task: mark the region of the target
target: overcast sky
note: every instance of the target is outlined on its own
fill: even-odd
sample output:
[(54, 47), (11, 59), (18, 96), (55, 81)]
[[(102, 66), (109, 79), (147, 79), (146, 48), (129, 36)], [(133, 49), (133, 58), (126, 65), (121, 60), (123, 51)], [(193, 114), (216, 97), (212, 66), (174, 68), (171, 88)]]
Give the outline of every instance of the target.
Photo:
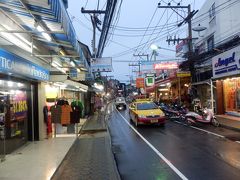
[[(161, 5), (165, 5), (170, 1), (172, 6), (180, 2), (185, 6), (191, 3), (191, 8), (195, 10), (200, 9), (205, 0), (148, 0), (122, 0), (124, 1), (118, 0), (117, 9), (112, 26), (109, 32), (109, 39), (104, 50), (103, 57), (112, 57), (114, 71), (111, 73), (107, 73), (107, 75), (114, 75), (114, 78), (127, 83), (131, 75), (134, 79), (136, 77), (136, 73), (131, 71), (136, 71), (138, 67), (129, 66), (130, 61), (137, 62), (140, 57), (134, 57), (133, 54), (148, 54), (151, 58), (152, 51), (150, 48), (151, 44), (155, 44), (161, 47), (174, 50), (176, 45), (170, 44), (169, 46), (166, 41), (167, 37), (171, 36), (173, 37), (186, 38), (187, 26), (185, 25), (177, 29), (177, 24), (182, 21), (182, 18), (170, 9), (157, 8), (159, 1)], [(107, 0), (69, 0), (69, 6), (68, 11), (74, 26), (79, 40), (90, 47), (89, 48), (91, 51), (92, 27), (89, 14), (81, 14), (81, 6), (88, 10), (105, 9)], [(177, 59), (173, 51), (159, 49), (158, 52), (157, 60), (173, 60)], [(186, 17), (186, 9), (177, 9), (178, 13), (184, 17)], [(103, 21), (104, 16), (102, 15), (98, 18)], [(97, 36), (98, 38), (100, 34), (99, 31)], [(142, 58), (147, 59), (144, 56)]]

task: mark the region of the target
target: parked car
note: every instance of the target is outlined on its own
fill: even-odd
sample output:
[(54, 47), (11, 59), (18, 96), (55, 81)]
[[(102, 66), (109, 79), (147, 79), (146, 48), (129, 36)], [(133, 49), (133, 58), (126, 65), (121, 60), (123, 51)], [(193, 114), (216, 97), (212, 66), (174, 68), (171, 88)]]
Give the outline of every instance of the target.
[(125, 110), (127, 106), (126, 101), (125, 103), (125, 98), (123, 97), (117, 97), (115, 101), (115, 105), (118, 110)]
[(138, 100), (130, 104), (129, 108), (129, 112), (130, 120), (137, 126), (141, 124), (151, 124), (164, 125), (166, 120), (165, 115), (161, 109), (153, 102), (148, 100)]

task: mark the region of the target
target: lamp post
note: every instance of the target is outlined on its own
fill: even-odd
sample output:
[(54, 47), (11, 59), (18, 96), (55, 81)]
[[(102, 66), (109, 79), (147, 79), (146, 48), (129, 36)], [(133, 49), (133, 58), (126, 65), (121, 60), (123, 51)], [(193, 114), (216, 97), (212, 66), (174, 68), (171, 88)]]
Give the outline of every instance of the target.
[(150, 48), (153, 50), (154, 60), (155, 61), (156, 61), (156, 57), (157, 53), (156, 51), (161, 48), (157, 46), (158, 45), (152, 44)]

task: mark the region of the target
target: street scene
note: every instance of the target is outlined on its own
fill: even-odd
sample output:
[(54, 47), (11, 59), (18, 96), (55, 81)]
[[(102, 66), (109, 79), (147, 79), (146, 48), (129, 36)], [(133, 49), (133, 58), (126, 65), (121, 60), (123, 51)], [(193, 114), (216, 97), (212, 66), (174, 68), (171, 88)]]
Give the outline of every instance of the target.
[(0, 180), (109, 180), (203, 180), (240, 180), (240, 20), (237, 15), (240, 8), (240, 0), (153, 0), (143, 1), (133, 0), (129, 1), (119, 0), (40, 0), (0, 0), (0, 171)]

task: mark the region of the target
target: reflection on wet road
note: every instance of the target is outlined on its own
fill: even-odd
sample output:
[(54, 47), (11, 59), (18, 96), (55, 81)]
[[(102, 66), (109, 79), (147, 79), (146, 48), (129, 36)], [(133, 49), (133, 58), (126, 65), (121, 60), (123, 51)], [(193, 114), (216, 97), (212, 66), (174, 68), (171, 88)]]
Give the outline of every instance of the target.
[(109, 120), (109, 127), (112, 139), (113, 150), (122, 179), (205, 179), (240, 179), (240, 144), (225, 137), (238, 137), (239, 133), (221, 128), (206, 127), (199, 127), (199, 129), (188, 127), (173, 121), (167, 121), (165, 127), (145, 126), (136, 127), (129, 122), (128, 110), (119, 112), (114, 109)]

